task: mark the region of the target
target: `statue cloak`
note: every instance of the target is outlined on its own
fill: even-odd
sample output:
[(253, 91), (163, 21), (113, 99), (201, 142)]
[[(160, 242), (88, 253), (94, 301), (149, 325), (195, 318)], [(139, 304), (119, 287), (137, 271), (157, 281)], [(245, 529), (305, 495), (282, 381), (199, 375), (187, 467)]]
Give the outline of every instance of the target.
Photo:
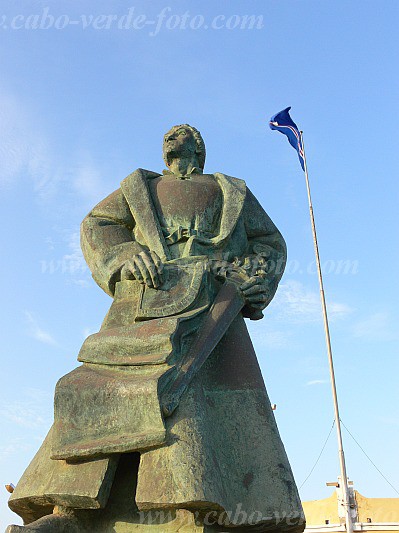
[[(159, 403), (161, 385), (168, 380), (176, 360), (189, 348), (190, 342), (218, 289), (210, 273), (202, 269), (204, 259), (228, 261), (261, 255), (278, 267), (269, 274), (275, 292), (287, 257), (285, 243), (280, 233), (243, 181), (217, 173), (214, 177), (221, 188), (223, 201), (218, 230), (213, 236), (192, 232), (169, 243), (165, 237), (166, 230), (160, 225), (147, 183), (160, 175), (139, 169), (123, 181), (120, 188), (98, 204), (84, 220), (81, 227), (82, 250), (96, 282), (114, 301), (99, 333), (86, 339), (79, 356), (82, 365), (60, 380), (56, 387), (55, 422), (50, 434), (22, 478), (10, 500), (10, 507), (29, 521), (48, 513), (49, 506), (60, 504), (83, 508), (100, 508), (106, 505), (119, 453), (136, 451), (141, 453), (135, 500), (139, 510), (158, 509), (213, 509), (218, 512), (227, 511), (232, 526), (239, 524), (237, 516), (256, 517), (254, 524), (275, 520), (297, 522), (301, 520), (302, 509), (290, 466), (280, 438), (257, 360), (242, 314), (238, 316), (196, 377), (172, 416), (163, 420)], [(167, 264), (193, 265), (182, 284), (188, 288), (178, 303), (162, 307), (163, 312), (157, 314), (151, 306), (151, 290), (146, 293), (137, 281), (120, 281), (121, 267), (128, 258), (144, 250), (154, 250)], [(77, 487), (70, 472), (82, 465), (88, 473), (86, 486), (83, 478)], [(53, 471), (46, 483), (36, 483), (43, 468)], [(89, 425), (82, 428), (82, 421), (90, 419), (90, 411), (85, 406), (93, 406)], [(244, 315), (251, 317), (251, 309), (245, 309)], [(149, 302), (146, 308), (142, 303), (145, 296)], [(101, 412), (105, 405), (107, 413), (104, 419)]]

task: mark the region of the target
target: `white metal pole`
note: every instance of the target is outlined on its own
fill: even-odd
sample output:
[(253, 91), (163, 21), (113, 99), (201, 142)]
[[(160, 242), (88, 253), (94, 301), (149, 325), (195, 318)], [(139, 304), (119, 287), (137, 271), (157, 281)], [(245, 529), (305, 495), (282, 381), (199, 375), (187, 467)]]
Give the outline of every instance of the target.
[(333, 361), (327, 311), (319, 253), (316, 229), (314, 218), (309, 181), (303, 135), (301, 130), (301, 142), (303, 150), (304, 166), (306, 184), (309, 207), (312, 230), (317, 267), (323, 315), (325, 334), (329, 363), (330, 376), (331, 382), (335, 417), (337, 432), (339, 458), (341, 475), (343, 486), (343, 491), (345, 503), (345, 513), (346, 529), (347, 533), (353, 533), (353, 524), (350, 509), (350, 500), (344, 452), (343, 447), (340, 419)]

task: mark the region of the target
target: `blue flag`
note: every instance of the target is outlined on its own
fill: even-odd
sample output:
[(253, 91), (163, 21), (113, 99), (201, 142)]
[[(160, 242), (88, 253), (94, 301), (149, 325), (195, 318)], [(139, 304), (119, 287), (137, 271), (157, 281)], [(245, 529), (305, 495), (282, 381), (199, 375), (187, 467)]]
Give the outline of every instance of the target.
[(286, 135), (290, 144), (294, 147), (298, 154), (299, 159), (302, 169), (305, 170), (304, 161), (304, 154), (303, 147), (299, 130), (297, 126), (291, 118), (289, 114), (291, 107), (287, 107), (287, 108), (272, 116), (270, 120), (269, 125), (272, 130), (276, 130)]

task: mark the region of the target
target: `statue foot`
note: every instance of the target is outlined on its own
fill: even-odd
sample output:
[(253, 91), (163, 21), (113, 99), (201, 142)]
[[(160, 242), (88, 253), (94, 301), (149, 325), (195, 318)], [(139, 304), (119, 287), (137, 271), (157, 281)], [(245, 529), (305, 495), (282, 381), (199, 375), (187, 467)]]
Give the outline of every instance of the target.
[(49, 533), (53, 532), (62, 533), (81, 533), (86, 530), (80, 523), (80, 522), (72, 510), (59, 511), (56, 507), (54, 514), (47, 515), (25, 526), (13, 525), (8, 526), (5, 533)]

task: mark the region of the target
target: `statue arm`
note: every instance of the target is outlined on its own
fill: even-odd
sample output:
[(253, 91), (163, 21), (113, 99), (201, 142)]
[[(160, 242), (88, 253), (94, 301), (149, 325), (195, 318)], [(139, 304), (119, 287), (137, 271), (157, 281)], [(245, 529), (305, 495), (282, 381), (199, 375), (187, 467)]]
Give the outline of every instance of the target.
[[(248, 294), (252, 296), (253, 306), (254, 309), (262, 309), (268, 305), (272, 299), (274, 295), (285, 268), (287, 254), (285, 241), (277, 228), (249, 189), (247, 189), (247, 193), (243, 211), (244, 222), (248, 243), (246, 252), (240, 260), (249, 267), (251, 267), (254, 275), (258, 269), (264, 272), (263, 277), (263, 281), (259, 278), (245, 285), (245, 289)], [(256, 295), (261, 293), (260, 301), (256, 301)], [(262, 292), (262, 284), (265, 290)], [(251, 307), (251, 301), (248, 306)]]
[(147, 249), (134, 239), (133, 231), (135, 223), (125, 199), (120, 190), (117, 190), (100, 203), (86, 216), (81, 225), (81, 247), (86, 261), (97, 284), (109, 295), (113, 296), (116, 282), (120, 280), (122, 268), (132, 257)]
[(248, 188), (243, 211), (245, 228), (248, 241), (246, 256), (257, 257), (265, 259), (268, 263), (268, 273), (279, 281), (284, 271), (287, 253), (285, 241), (277, 228), (250, 190)]

